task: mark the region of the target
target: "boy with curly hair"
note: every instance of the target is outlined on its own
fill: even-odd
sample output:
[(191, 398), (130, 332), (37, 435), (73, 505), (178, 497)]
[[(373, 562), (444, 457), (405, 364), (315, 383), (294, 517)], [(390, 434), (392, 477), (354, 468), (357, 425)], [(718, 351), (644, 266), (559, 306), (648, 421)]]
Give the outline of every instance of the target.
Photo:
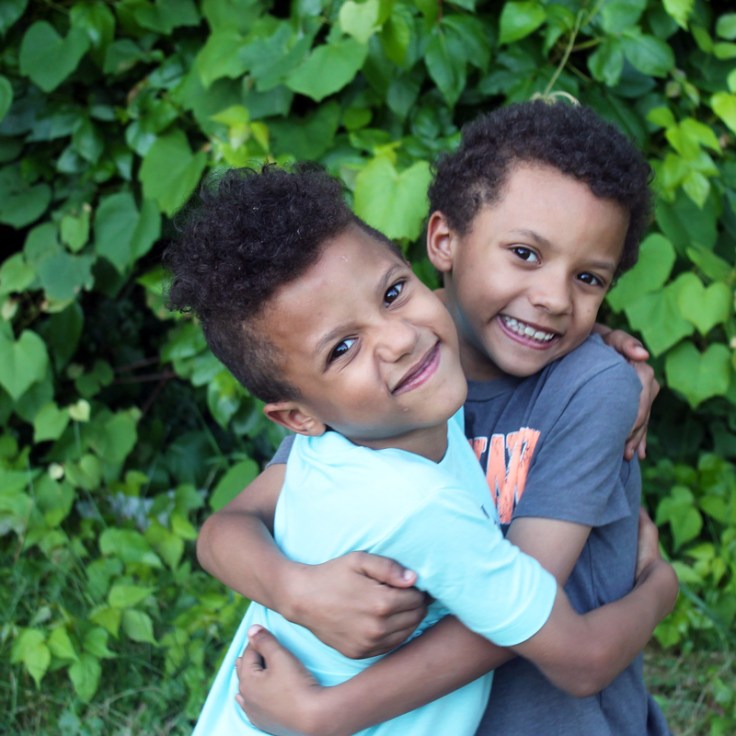
[[(476, 633), (531, 658), (556, 684), (574, 691), (594, 687), (623, 669), (673, 603), (677, 586), (671, 569), (649, 544), (635, 590), (624, 599), (583, 617), (575, 612), (554, 579), (539, 564), (503, 539), (478, 465), (458, 423), (451, 419), (465, 401), (467, 387), (460, 363), (456, 330), (443, 304), (415, 275), (394, 246), (350, 213), (338, 183), (321, 172), (301, 168), (293, 173), (268, 169), (226, 173), (190, 215), (179, 240), (168, 248), (165, 261), (173, 276), (169, 301), (174, 308), (193, 311), (201, 320), (208, 344), (240, 381), (265, 401), (265, 415), (297, 433), (276, 512), (274, 533), (285, 554), (303, 564), (315, 564), (360, 548), (408, 560), (418, 575), (418, 584), (434, 599), (420, 628), (424, 630), (452, 612)], [(372, 664), (347, 658), (274, 611), (251, 604), (213, 686), (195, 734), (259, 733), (234, 700), (238, 684), (233, 664), (254, 627), (266, 626), (326, 684), (337, 685)], [(474, 733), (487, 699), (493, 674), (486, 674), (443, 698), (372, 729), (374, 733)]]
[[(563, 583), (577, 611), (590, 611), (627, 593), (634, 583), (640, 482), (638, 465), (623, 460), (621, 450), (633, 416), (639, 387), (626, 365), (589, 334), (603, 298), (614, 277), (634, 263), (650, 210), (649, 168), (640, 153), (621, 133), (585, 108), (538, 101), (511, 106), (482, 117), (464, 129), (460, 149), (440, 161), (431, 189), (427, 244), (430, 259), (445, 277), (444, 298), (459, 331), (462, 362), (469, 382), (465, 429), (486, 476), (491, 496), (510, 540), (535, 557)], [(546, 679), (534, 666), (519, 657), (497, 671), (488, 711), (479, 733), (532, 733), (543, 722), (545, 734), (668, 734), (661, 712), (645, 689), (640, 656), (602, 694), (574, 699)], [(255, 599), (272, 596), (273, 604), (322, 635), (335, 620), (345, 630), (331, 640), (346, 651), (343, 641), (360, 637), (332, 608), (339, 597), (357, 599), (356, 574), (344, 574), (347, 564), (366, 568), (367, 559), (336, 561), (328, 572), (295, 571), (265, 547), (246, 545), (238, 554), (253, 555), (254, 569), (223, 563), (224, 550), (233, 550), (234, 531), (252, 511), (268, 524), (279, 470), (268, 468), (263, 483), (205, 524), (199, 546), (200, 557), (213, 574)], [(402, 701), (411, 707), (456, 685), (460, 669), (471, 675), (502, 663), (509, 655), (433, 632), (355, 679), (343, 710), (345, 730), (375, 722), (371, 715), (401, 712)], [(270, 696), (282, 679), (293, 682), (291, 708), (299, 713), (298, 692), (317, 693), (316, 688), (298, 690), (294, 666), (262, 632), (254, 642), (256, 650), (264, 646), (284, 665), (263, 672), (248, 659), (242, 690), (248, 711), (273, 724), (298, 722)], [(391, 646), (412, 622), (413, 601), (389, 608)], [(334, 589), (326, 606), (299, 579), (308, 575), (318, 581), (318, 594)], [(408, 663), (396, 678), (388, 668), (391, 661)], [(389, 568), (382, 574), (397, 586), (396, 574)], [(432, 669), (432, 678), (409, 676)]]

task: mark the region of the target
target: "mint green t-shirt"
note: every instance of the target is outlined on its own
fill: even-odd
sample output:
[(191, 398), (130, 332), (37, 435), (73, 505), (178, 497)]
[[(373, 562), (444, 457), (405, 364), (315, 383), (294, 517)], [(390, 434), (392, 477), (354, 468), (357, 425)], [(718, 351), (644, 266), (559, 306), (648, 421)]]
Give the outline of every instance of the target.
[[(398, 449), (373, 450), (355, 445), (334, 431), (318, 437), (296, 437), (287, 466), (285, 483), (276, 508), (274, 538), (287, 557), (306, 564), (318, 564), (357, 549), (391, 557), (418, 573), (417, 586), (435, 599), (415, 636), (448, 614), (456, 615), (467, 627), (504, 647), (530, 639), (543, 625), (551, 612), (556, 592), (556, 581), (535, 561), (503, 539), (482, 471), (464, 435), (461, 420), (448, 422), (448, 449), (440, 464)], [(252, 726), (234, 699), (238, 685), (233, 663), (247, 644), (247, 629), (257, 622), (272, 632), (324, 685), (334, 685), (354, 676), (378, 659), (352, 660), (322, 643), (313, 634), (254, 602), (249, 607), (214, 682), (194, 732), (195, 736), (228, 736), (263, 733)], [(360, 733), (372, 736), (418, 736), (439, 734), (474, 735), (488, 699), (492, 678), (491, 673), (425, 706)]]

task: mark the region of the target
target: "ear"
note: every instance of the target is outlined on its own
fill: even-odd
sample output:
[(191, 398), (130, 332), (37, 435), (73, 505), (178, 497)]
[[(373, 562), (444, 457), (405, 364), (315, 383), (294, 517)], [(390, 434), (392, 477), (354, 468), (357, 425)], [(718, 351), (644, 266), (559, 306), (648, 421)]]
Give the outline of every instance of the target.
[(326, 430), (326, 425), (320, 421), (310, 413), (300, 404), (294, 401), (281, 401), (266, 404), (263, 409), (264, 415), (272, 421), (296, 433), (311, 436), (317, 436), (323, 434)]
[(452, 271), (453, 261), (456, 242), (455, 234), (451, 229), (444, 214), (439, 211), (435, 211), (430, 215), (427, 227), (427, 234), (426, 238), (427, 252), (429, 259), (436, 269), (442, 273), (448, 273)]

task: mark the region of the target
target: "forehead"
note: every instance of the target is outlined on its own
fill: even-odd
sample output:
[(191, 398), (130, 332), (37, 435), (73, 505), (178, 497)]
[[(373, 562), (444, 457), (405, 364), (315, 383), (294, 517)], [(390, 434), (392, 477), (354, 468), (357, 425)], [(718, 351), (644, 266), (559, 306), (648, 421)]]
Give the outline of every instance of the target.
[(368, 305), (381, 296), (382, 290), (390, 285), (386, 282), (394, 271), (406, 268), (405, 262), (385, 244), (357, 226), (353, 226), (326, 242), (317, 261), (298, 277), (280, 288), (264, 310), (258, 326), (274, 346), (283, 352), (312, 351), (317, 341), (328, 331), (358, 318)]

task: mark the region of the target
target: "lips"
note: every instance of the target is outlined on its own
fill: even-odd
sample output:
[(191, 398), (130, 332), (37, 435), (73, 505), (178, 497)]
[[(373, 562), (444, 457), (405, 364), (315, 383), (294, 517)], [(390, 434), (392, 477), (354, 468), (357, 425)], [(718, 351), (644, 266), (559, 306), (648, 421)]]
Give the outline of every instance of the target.
[(436, 371), (439, 364), (439, 360), (440, 346), (438, 341), (423, 357), (420, 361), (407, 372), (393, 389), (392, 394), (396, 395), (416, 389), (427, 381)]

